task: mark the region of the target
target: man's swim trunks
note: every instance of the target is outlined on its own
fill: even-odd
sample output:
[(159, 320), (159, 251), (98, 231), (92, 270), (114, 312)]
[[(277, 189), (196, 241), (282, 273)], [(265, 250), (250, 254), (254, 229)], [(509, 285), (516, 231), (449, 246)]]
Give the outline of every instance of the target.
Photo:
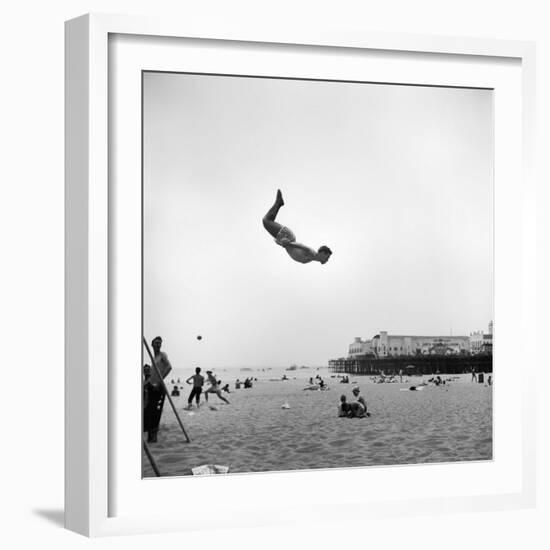
[(277, 234), (275, 240), (279, 245), (280, 243), (283, 238), (287, 239), (291, 242), (295, 242), (296, 241), (296, 237), (292, 231), (287, 227), (283, 225)]

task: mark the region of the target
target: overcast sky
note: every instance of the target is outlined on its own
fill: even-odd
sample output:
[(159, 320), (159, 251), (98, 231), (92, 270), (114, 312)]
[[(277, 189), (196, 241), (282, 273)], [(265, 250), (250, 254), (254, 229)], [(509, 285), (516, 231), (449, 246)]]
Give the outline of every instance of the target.
[[(492, 91), (478, 90), (151, 73), (144, 77), (144, 328), (147, 339), (162, 334), (168, 354), (175, 368), (310, 365), (325, 365), (329, 359), (345, 355), (354, 336), (370, 338), (382, 330), (398, 334), (455, 335), (486, 328), (492, 316), (492, 210), (493, 150)], [(294, 263), (264, 229), (260, 220), (273, 203), (277, 188), (282, 189), (286, 203), (277, 220), (293, 230), (299, 241), (315, 248), (326, 243), (334, 252), (327, 265)]]

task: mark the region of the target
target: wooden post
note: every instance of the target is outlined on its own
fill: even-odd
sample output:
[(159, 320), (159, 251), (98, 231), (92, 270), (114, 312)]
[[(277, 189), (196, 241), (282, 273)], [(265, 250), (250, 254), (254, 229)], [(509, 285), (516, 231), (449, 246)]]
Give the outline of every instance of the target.
[(143, 439), (143, 447), (145, 452), (154, 472), (157, 477), (161, 477), (160, 471), (159, 470), (146, 442)]
[(177, 420), (180, 427), (186, 439), (187, 443), (190, 443), (190, 439), (183, 425), (179, 415), (173, 402), (159, 370), (155, 362), (152, 354), (144, 336), (143, 338), (143, 342), (146, 348), (148, 354), (151, 360), (152, 366), (155, 370), (163, 388), (166, 396), (169, 401)]

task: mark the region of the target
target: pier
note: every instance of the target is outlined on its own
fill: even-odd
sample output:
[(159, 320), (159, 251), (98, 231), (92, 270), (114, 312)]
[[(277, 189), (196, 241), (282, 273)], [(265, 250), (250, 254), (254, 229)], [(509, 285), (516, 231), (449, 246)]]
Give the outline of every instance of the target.
[(357, 375), (377, 375), (383, 373), (387, 375), (398, 374), (400, 370), (409, 375), (417, 374), (430, 375), (438, 373), (453, 374), (470, 373), (473, 367), (477, 372), (492, 373), (492, 354), (480, 354), (476, 355), (419, 355), (411, 356), (407, 355), (386, 357), (362, 356), (329, 360), (329, 370), (334, 373), (341, 373)]

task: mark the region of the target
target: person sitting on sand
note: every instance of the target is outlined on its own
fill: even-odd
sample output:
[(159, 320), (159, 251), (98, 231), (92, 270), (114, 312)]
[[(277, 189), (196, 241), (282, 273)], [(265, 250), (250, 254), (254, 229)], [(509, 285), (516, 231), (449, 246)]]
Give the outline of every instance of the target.
[(193, 375), (186, 380), (186, 384), (193, 384), (193, 387), (188, 398), (188, 408), (191, 409), (192, 405), (193, 398), (195, 397), (197, 409), (200, 405), (200, 394), (202, 393), (202, 389), (204, 385), (204, 377), (200, 374), (201, 370), (198, 366), (195, 370), (195, 375)]
[[(229, 384), (225, 384), (223, 388), (222, 389), (223, 392), (230, 393), (229, 386)], [(221, 383), (221, 381), (218, 382)]]
[(352, 391), (352, 392), (357, 401), (350, 404), (351, 408), (351, 416), (361, 418), (365, 416), (369, 418), (370, 414), (367, 410), (367, 404), (365, 400), (360, 394), (360, 389), (356, 386)]
[(338, 408), (338, 416), (341, 417), (345, 417), (349, 416), (351, 407), (349, 403), (347, 403), (347, 399), (345, 395), (341, 395), (340, 402), (341, 402)]
[(208, 381), (210, 384), (210, 386), (204, 393), (205, 400), (208, 402), (208, 393), (214, 393), (223, 401), (227, 404), (229, 404), (228, 400), (222, 396), (221, 391), (219, 387), (219, 383), (215, 377), (210, 370), (207, 371)]
[(297, 262), (305, 264), (315, 261), (325, 264), (331, 256), (332, 252), (327, 246), (323, 245), (316, 251), (307, 246), (297, 242), (294, 234), (289, 228), (282, 225), (275, 221), (280, 208), (285, 204), (280, 190), (277, 190), (276, 198), (275, 202), (263, 218), (263, 226), (274, 239), (277, 244), (283, 247), (291, 258)]

